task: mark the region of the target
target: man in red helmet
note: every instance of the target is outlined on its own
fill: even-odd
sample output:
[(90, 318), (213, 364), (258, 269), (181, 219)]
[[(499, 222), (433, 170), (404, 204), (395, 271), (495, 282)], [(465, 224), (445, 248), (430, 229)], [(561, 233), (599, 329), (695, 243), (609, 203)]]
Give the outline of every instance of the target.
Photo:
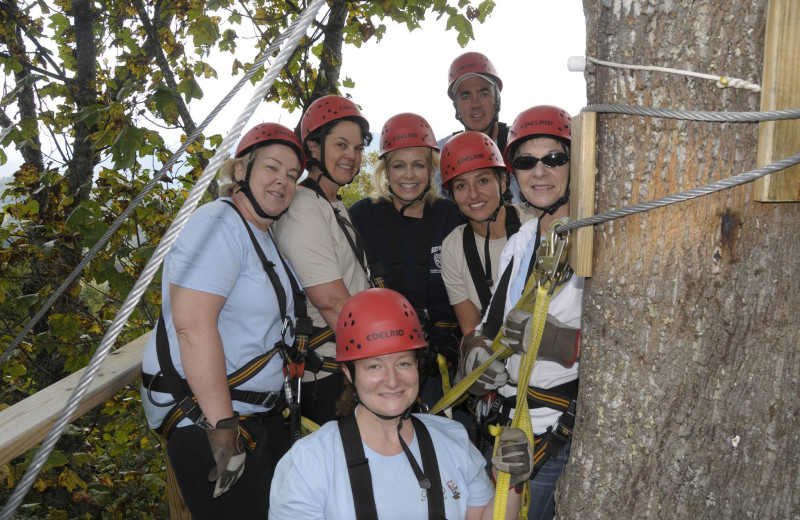
[[(453, 102), (456, 118), (463, 126), (465, 131), (477, 131), (488, 135), (498, 146), (500, 150), (505, 149), (508, 135), (508, 126), (499, 120), (503, 83), (491, 61), (483, 53), (467, 52), (456, 58), (450, 66), (448, 77), (448, 95)], [(515, 203), (522, 202), (518, 184), (512, 176), (505, 196)], [(455, 135), (461, 132), (459, 131), (441, 139), (438, 143), (440, 150)], [(437, 173), (436, 180), (437, 186), (441, 188), (441, 175)]]

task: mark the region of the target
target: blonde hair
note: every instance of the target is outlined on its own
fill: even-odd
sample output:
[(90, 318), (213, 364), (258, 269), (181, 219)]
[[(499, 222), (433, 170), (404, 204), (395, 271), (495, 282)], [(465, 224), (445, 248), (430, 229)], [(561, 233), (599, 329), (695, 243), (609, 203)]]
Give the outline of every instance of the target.
[(219, 196), (230, 197), (238, 187), (238, 184), (235, 179), (235, 167), (238, 162), (245, 170), (251, 153), (247, 153), (238, 158), (230, 158), (225, 161), (218, 171), (217, 175), (218, 179), (219, 191)]
[[(389, 189), (387, 166), (394, 154), (403, 149), (388, 152), (379, 160), (373, 171), (373, 183), (374, 189), (370, 197), (376, 202), (381, 200), (392, 201), (392, 195)], [(442, 197), (434, 185), (434, 176), (440, 165), (440, 153), (431, 148), (426, 148), (428, 152), (429, 178), (429, 189), (425, 195), (424, 201), (427, 203), (433, 201)]]

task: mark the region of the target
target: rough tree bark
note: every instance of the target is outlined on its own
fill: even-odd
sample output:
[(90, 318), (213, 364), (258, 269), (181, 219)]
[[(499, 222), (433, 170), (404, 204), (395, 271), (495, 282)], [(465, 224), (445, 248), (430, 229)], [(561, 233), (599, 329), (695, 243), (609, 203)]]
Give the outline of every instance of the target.
[[(800, 321), (800, 279), (797, 269), (800, 246), (800, 203), (766, 204), (752, 201), (752, 184), (595, 227), (594, 277), (586, 284), (579, 411), (571, 458), (557, 491), (558, 517), (572, 519), (605, 518), (800, 518)], [(665, 66), (761, 80), (766, 3), (752, 0), (672, 2), (584, 1), (587, 18), (587, 56), (622, 63)], [(754, 169), (758, 129), (755, 123), (702, 123), (606, 114), (598, 116), (596, 205), (598, 212), (657, 198)], [(654, 72), (624, 71), (601, 67), (587, 77), (588, 103), (615, 103), (678, 109), (745, 111), (759, 109), (759, 95), (745, 90), (718, 89), (713, 82)]]

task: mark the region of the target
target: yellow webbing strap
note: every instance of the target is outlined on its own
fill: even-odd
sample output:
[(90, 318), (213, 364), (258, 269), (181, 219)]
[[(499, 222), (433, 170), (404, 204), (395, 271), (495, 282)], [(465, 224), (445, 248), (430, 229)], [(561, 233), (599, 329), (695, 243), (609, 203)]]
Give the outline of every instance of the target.
[(449, 378), (449, 373), (447, 365), (447, 358), (441, 354), (437, 354), (437, 363), (440, 374), (442, 379), (442, 383), (443, 393), (445, 394), (451, 390), (451, 386)]
[[(535, 294), (533, 316), (531, 322), (531, 332), (526, 352), (522, 357), (517, 382), (528, 382), (535, 362), (545, 324), (550, 301), (549, 286), (552, 282), (548, 282), (543, 285), (539, 285), (535, 291), (529, 291)], [(511, 427), (519, 428), (524, 431), (531, 446), (535, 446), (526, 392), (517, 392), (514, 418), (512, 420)], [(497, 477), (494, 513), (493, 519), (497, 520), (504, 519), (506, 510), (508, 490), (510, 485), (510, 475), (499, 470)], [(525, 482), (523, 504), (521, 508), (519, 518), (526, 519), (529, 500), (529, 483)], [(530, 288), (526, 287), (525, 295)]]
[[(514, 351), (507, 347), (500, 341), (506, 337), (501, 329), (497, 334), (492, 344), (493, 353), (490, 358), (479, 366), (458, 383), (448, 390), (445, 390), (445, 394), (431, 409), (429, 413), (436, 414), (454, 405), (467, 393), (467, 389), (473, 384), (495, 359), (503, 360), (509, 357)], [(524, 310), (531, 312), (534, 308), (536, 291), (526, 287), (525, 291), (520, 299), (513, 308)], [(531, 288), (535, 287), (539, 278), (535, 276), (531, 276), (528, 281), (528, 285)], [(553, 295), (558, 294), (563, 287), (563, 285), (557, 288)]]
[(309, 433), (312, 433), (316, 431), (320, 428), (320, 425), (312, 421), (304, 416), (301, 416), (301, 428), (305, 430)]

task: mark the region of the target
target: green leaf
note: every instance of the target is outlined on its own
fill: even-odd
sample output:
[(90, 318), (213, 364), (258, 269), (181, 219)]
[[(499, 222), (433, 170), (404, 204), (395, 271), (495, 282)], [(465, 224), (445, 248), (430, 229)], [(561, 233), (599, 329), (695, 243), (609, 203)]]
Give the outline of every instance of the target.
[(15, 299), (16, 302), (21, 308), (26, 309), (33, 305), (39, 298), (39, 296), (36, 292), (31, 294), (23, 295), (16, 298)]
[(193, 78), (188, 78), (180, 82), (177, 87), (177, 91), (181, 94), (183, 94), (187, 103), (193, 98), (202, 99), (203, 95), (203, 92), (198, 82)]
[(219, 31), (217, 26), (210, 17), (201, 14), (195, 21), (186, 32), (193, 37), (193, 44), (197, 47), (208, 46), (214, 44), (219, 37)]
[(75, 315), (67, 314), (54, 314), (47, 319), (51, 327), (51, 332), (53, 336), (65, 340), (74, 338), (80, 332), (81, 328), (80, 320)]
[(124, 169), (132, 167), (135, 163), (136, 156), (141, 146), (143, 133), (139, 128), (128, 124), (119, 132), (112, 146), (112, 154), (114, 162), (114, 166), (118, 169)]
[(102, 105), (97, 104), (86, 107), (75, 115), (75, 122), (83, 122), (88, 127), (92, 127), (97, 124), (106, 108)]
[(143, 484), (152, 492), (158, 492), (165, 488), (166, 484), (164, 480), (156, 475), (152, 474), (146, 474), (143, 478)]

